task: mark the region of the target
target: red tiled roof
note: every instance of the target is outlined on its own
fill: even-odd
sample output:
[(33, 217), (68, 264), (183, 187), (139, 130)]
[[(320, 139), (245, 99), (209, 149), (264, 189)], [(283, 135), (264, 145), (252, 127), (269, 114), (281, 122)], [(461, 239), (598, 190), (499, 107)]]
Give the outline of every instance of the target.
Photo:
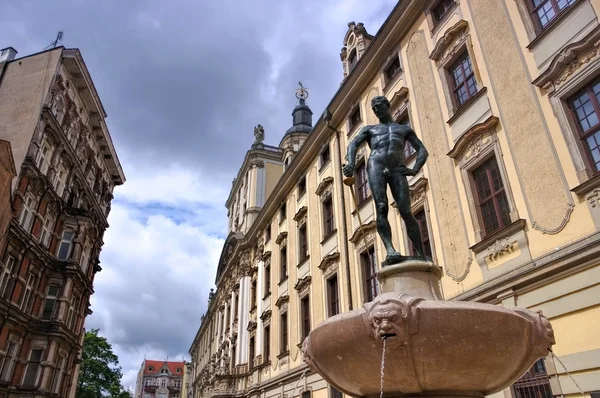
[[(165, 363), (165, 361), (149, 360), (144, 360), (144, 375), (157, 375), (160, 371)], [(169, 369), (174, 376), (183, 376), (184, 372), (184, 362), (175, 362), (169, 361), (166, 362)], [(181, 370), (177, 373), (177, 369)], [(152, 368), (152, 371), (149, 369)]]

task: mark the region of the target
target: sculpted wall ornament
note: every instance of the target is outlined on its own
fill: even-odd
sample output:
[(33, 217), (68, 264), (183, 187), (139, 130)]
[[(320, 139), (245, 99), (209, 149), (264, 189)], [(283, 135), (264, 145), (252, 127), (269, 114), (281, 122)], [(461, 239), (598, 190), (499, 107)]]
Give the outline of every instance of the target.
[(310, 275), (307, 275), (307, 276), (303, 278), (298, 280), (295, 285), (294, 288), (298, 293), (302, 297), (308, 290), (310, 288), (311, 280), (312, 279)]
[(501, 257), (505, 254), (508, 254), (514, 252), (514, 248), (512, 244), (507, 237), (503, 239), (497, 240), (491, 245), (487, 248), (485, 256), (488, 260), (493, 261), (500, 257)]
[(269, 320), (270, 320), (272, 312), (273, 311), (269, 310), (271, 309), (263, 311), (263, 312), (260, 317), (260, 318), (262, 321), (264, 323)]
[(442, 65), (446, 64), (449, 60), (453, 58), (456, 53), (460, 48), (466, 42), (468, 34), (468, 24), (466, 20), (461, 20), (455, 24), (455, 25), (448, 29), (444, 35), (440, 37), (435, 46), (434, 49), (430, 55), (430, 59), (436, 61)]
[(419, 206), (425, 201), (426, 197), (426, 190), (428, 181), (425, 177), (421, 177), (414, 185), (410, 187), (411, 205), (414, 208)]
[(560, 86), (579, 70), (592, 61), (597, 59), (600, 55), (599, 49), (600, 45), (600, 27), (596, 27), (593, 31), (588, 34), (585, 38), (577, 42), (568, 45), (554, 57), (547, 69), (537, 78), (533, 82), (534, 85), (545, 89), (551, 94)]
[(285, 312), (288, 308), (289, 299), (289, 295), (285, 294), (285, 295), (279, 297), (275, 304), (279, 309), (280, 314), (281, 313)]
[(306, 222), (307, 218), (307, 213), (308, 209), (307, 206), (302, 206), (293, 217), (294, 221), (295, 221), (301, 224)]
[(316, 196), (321, 196), (325, 191), (328, 187), (332, 186), (334, 180), (333, 177), (325, 177), (319, 184), (315, 192)]
[(596, 188), (591, 191), (585, 195), (585, 198), (591, 206), (591, 207), (595, 208), (596, 207), (600, 207), (600, 188)]
[(287, 232), (283, 231), (277, 237), (275, 241), (276, 244), (282, 246), (286, 245), (287, 243)]
[(335, 252), (325, 256), (322, 260), (318, 267), (323, 273), (325, 278), (329, 278), (332, 275), (337, 271), (340, 256), (340, 252)]

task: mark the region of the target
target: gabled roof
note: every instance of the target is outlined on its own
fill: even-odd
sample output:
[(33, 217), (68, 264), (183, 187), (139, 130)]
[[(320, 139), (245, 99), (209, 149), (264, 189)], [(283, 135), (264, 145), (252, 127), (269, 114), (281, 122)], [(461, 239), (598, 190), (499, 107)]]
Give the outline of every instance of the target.
[[(161, 369), (165, 368), (169, 370), (172, 376), (179, 376), (183, 377), (184, 373), (185, 373), (184, 368), (185, 362), (174, 362), (151, 360), (144, 360), (144, 376), (155, 376), (161, 374)], [(179, 372), (176, 370), (179, 369)]]

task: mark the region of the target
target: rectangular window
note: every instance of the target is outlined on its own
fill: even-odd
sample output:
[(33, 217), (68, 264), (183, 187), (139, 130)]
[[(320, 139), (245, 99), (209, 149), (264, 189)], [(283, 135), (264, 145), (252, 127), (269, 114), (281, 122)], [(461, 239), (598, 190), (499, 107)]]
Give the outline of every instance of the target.
[(303, 393), (302, 391), (301, 398), (311, 398), (311, 391), (304, 391)]
[(585, 152), (587, 160), (594, 174), (600, 171), (600, 78), (583, 88), (568, 100), (569, 105), (576, 123), (581, 147)]
[(335, 228), (335, 224), (333, 206), (332, 196), (328, 195), (324, 200), (322, 204), (323, 210), (324, 231), (324, 235), (327, 236), (334, 232)]
[(282, 246), (280, 250), (280, 281), (281, 281), (287, 278), (288, 274), (287, 265), (287, 248), (286, 246)]
[(561, 12), (576, 2), (576, 0), (525, 0), (530, 10), (534, 22), (538, 31), (539, 32), (548, 26), (556, 17)]
[(58, 298), (59, 289), (59, 285), (49, 285), (47, 291), (46, 297), (44, 301), (43, 307), (42, 309), (41, 320), (50, 320), (53, 318), (55, 306)]
[(395, 59), (385, 68), (384, 72), (386, 80), (386, 84), (393, 80), (400, 72), (401, 70), (400, 61), (399, 57), (395, 57)]
[(91, 250), (91, 246), (88, 242), (84, 247), (81, 258), (81, 263), (80, 265), (82, 270), (84, 274), (87, 274), (88, 268), (89, 267)]
[(306, 224), (304, 224), (299, 227), (298, 233), (299, 243), (299, 261), (301, 262), (305, 260), (308, 256), (308, 248), (307, 233), (307, 229)]
[(21, 211), (19, 219), (19, 223), (25, 231), (30, 232), (35, 218), (34, 213), (34, 198), (30, 196), (26, 196), (25, 201), (24, 199), (23, 207)]
[(55, 180), (53, 184), (56, 190), (57, 195), (61, 198), (64, 191), (66, 180), (67, 175), (67, 171), (63, 164), (61, 165), (58, 170), (58, 171), (55, 176)]
[(298, 198), (300, 198), (305, 194), (307, 189), (307, 185), (306, 176), (303, 176), (300, 180), (298, 184)]
[(48, 215), (46, 215), (42, 225), (40, 237), (39, 241), (41, 242), (44, 247), (48, 247), (52, 233), (52, 228), (53, 222), (52, 218)]
[(330, 154), (330, 148), (328, 144), (321, 149), (320, 156), (320, 168), (324, 167), (330, 160), (331, 159)]
[(4, 262), (0, 276), (0, 297), (8, 300), (11, 293), (14, 280), (13, 276), (16, 270), (16, 260), (11, 255), (7, 255)]
[(350, 126), (350, 130), (354, 129), (362, 120), (361, 117), (360, 108), (358, 105), (355, 110), (350, 114), (349, 120)]
[(334, 386), (330, 386), (330, 398), (343, 398), (343, 396), (342, 392), (341, 392), (333, 387)]
[(309, 296), (307, 295), (301, 299), (301, 325), (302, 339), (306, 338), (310, 332), (311, 328), (310, 319), (310, 307)]
[(366, 164), (363, 160), (356, 169), (356, 182), (357, 198), (360, 206), (368, 199), (370, 195), (370, 188), (368, 182), (368, 177)]
[(30, 355), (28, 363), (25, 372), (22, 384), (25, 387), (31, 388), (32, 387), (36, 387), (38, 384), (40, 365), (43, 352), (43, 349), (32, 349)]
[(265, 265), (265, 295), (267, 295), (271, 293), (271, 270), (270, 263)]
[(375, 250), (373, 246), (372, 246), (360, 255), (362, 270), (363, 268), (365, 297), (368, 302), (372, 301), (378, 294), (378, 285), (376, 277), (376, 267)]
[(77, 323), (77, 321), (78, 313), (77, 315), (79, 304), (80, 299), (77, 295), (73, 295), (70, 301), (70, 305), (68, 311), (67, 320), (66, 324), (69, 329), (73, 330)]
[(270, 326), (266, 326), (264, 329), (264, 361), (266, 362), (270, 360)]
[[(423, 247), (425, 256), (432, 258), (432, 254), (431, 245), (428, 228), (426, 215), (424, 209), (422, 209), (413, 215), (417, 221), (419, 225)], [(415, 248), (410, 240), (410, 251), (411, 255), (416, 255)]]
[(71, 254), (72, 243), (74, 236), (74, 232), (70, 230), (64, 230), (61, 241), (58, 247), (57, 256), (58, 260), (68, 260)]
[(475, 196), (479, 212), (486, 236), (510, 224), (510, 212), (507, 198), (500, 172), (496, 159), (492, 157), (474, 170), (473, 169), (472, 176)]
[(279, 212), (280, 223), (284, 221), (286, 219), (287, 215), (287, 207), (285, 201), (281, 206)]
[(338, 282), (337, 274), (327, 280), (328, 309), (328, 316), (330, 317), (336, 315), (340, 313), (339, 303)]
[(45, 139), (37, 154), (36, 164), (37, 164), (42, 174), (46, 174), (48, 170), (52, 153), (52, 149), (48, 142)]
[(253, 336), (251, 339), (250, 337), (249, 350), (249, 368), (251, 371), (254, 367), (255, 349), (255, 340)]
[(66, 358), (63, 356), (59, 356), (59, 357), (56, 369), (55, 369), (53, 378), (52, 382), (51, 391), (57, 394), (60, 392), (60, 388), (63, 377), (65, 371), (66, 363)]
[(18, 306), (23, 312), (28, 313), (32, 306), (35, 296), (36, 286), (37, 288), (38, 276), (35, 274), (29, 271), (26, 284), (22, 290), (17, 303)]
[(455, 3), (454, 0), (441, 0), (438, 4), (433, 7), (432, 12), (433, 19), (436, 24), (442, 20)]
[(289, 349), (288, 338), (288, 317), (287, 312), (285, 312), (281, 314), (280, 318), (281, 336), (280, 349), (280, 353), (287, 353)]
[(19, 344), (14, 341), (10, 340), (7, 342), (7, 346), (5, 350), (5, 355), (0, 361), (0, 380), (4, 382), (9, 382), (12, 377), (15, 365), (18, 359), (18, 354)]
[(463, 105), (466, 101), (477, 93), (477, 87), (474, 72), (468, 52), (465, 50), (464, 54), (450, 66), (449, 71), (453, 85), (453, 93), (457, 108)]
[(265, 233), (265, 243), (268, 243), (271, 239), (271, 226), (270, 224), (266, 226)]

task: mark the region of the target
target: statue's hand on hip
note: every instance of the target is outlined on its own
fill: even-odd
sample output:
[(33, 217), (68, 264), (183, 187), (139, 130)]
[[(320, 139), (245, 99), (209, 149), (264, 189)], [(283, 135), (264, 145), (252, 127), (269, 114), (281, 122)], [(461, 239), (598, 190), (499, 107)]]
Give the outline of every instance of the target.
[(400, 166), (400, 173), (405, 176), (413, 176), (417, 174), (419, 172), (415, 170), (407, 167), (405, 166)]
[(354, 165), (349, 163), (350, 164), (345, 164), (343, 167), (343, 173), (345, 177), (352, 177), (354, 173), (355, 167)]

